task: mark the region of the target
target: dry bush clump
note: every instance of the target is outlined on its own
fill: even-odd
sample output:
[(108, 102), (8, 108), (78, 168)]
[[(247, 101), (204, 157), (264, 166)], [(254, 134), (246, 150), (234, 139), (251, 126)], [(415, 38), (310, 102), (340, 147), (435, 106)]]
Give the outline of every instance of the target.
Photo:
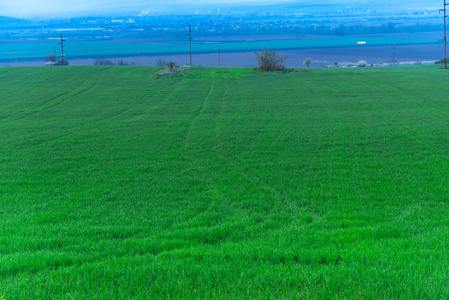
[(285, 70), (285, 59), (274, 51), (269, 49), (266, 49), (261, 52), (255, 52), (256, 56), (256, 59), (260, 70), (265, 71), (280, 71)]

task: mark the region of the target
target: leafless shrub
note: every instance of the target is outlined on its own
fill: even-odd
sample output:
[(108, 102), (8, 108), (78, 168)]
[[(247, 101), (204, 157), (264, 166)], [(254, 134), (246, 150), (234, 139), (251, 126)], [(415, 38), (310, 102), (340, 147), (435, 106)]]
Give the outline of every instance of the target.
[(53, 54), (49, 55), (48, 54), (45, 58), (45, 62), (56, 62), (56, 60), (57, 60), (55, 55)]
[(120, 60), (116, 63), (120, 66), (129, 66), (129, 63), (122, 60)]
[(285, 59), (279, 55), (274, 51), (269, 49), (266, 49), (261, 52), (255, 52), (256, 56), (256, 59), (260, 70), (265, 71), (278, 71), (285, 70)]
[(104, 58), (98, 57), (100, 58), (96, 58), (95, 62), (94, 60), (94, 65), (113, 65), (114, 63), (110, 60)]
[(157, 59), (156, 60), (156, 65), (159, 66), (166, 66), (167, 64), (167, 63), (164, 59), (160, 58), (159, 58)]
[(63, 58), (62, 58), (58, 60), (55, 65), (61, 66), (65, 66), (69, 65), (69, 61), (67, 59)]

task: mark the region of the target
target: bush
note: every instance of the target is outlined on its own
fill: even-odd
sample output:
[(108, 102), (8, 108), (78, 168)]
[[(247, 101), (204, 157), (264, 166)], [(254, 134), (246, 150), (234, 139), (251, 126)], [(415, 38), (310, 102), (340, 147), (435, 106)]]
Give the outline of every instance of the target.
[(285, 59), (277, 54), (274, 50), (266, 49), (261, 52), (255, 52), (256, 56), (256, 59), (259, 66), (259, 69), (265, 71), (278, 71), (285, 70)]
[(368, 61), (362, 60), (361, 60), (357, 62), (357, 67), (366, 67), (368, 63), (366, 62)]
[(114, 63), (110, 60), (103, 58), (99, 57), (101, 58), (96, 58), (95, 62), (94, 60), (94, 65), (114, 65)]
[(308, 67), (310, 67), (310, 66), (313, 62), (313, 60), (309, 58), (306, 58), (303, 63), (303, 65), (304, 65)]
[(45, 58), (45, 62), (56, 62), (56, 56), (53, 54), (49, 55), (48, 54)]
[[(444, 64), (444, 61), (445, 59), (443, 58), (440, 59), (434, 62), (436, 64)], [(448, 62), (449, 64), (449, 57), (446, 57), (446, 58), (446, 62)]]
[(62, 58), (58, 60), (55, 65), (61, 66), (65, 66), (69, 65), (69, 61), (67, 59), (63, 58)]

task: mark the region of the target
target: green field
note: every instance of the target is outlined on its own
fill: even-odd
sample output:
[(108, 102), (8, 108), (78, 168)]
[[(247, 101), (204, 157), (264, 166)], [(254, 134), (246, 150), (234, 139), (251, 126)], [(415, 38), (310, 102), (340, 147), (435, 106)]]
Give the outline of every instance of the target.
[(260, 74), (254, 69), (194, 68), (183, 78), (155, 79), (156, 68), (132, 67), (0, 68), (0, 295), (7, 299), (97, 299), (240, 298), (449, 299), (449, 94), (441, 87), (449, 81), (449, 74), (435, 66), (418, 67), (351, 69), (344, 70), (314, 69), (308, 73)]
[[(361, 47), (383, 45), (408, 45), (431, 44), (438, 43), (439, 39), (434, 33), (412, 33), (408, 34), (397, 34), (357, 36), (307, 38), (301, 37), (295, 39), (277, 40), (225, 42), (218, 42), (194, 41), (193, 49), (195, 53), (217, 53), (219, 46), (223, 52), (246, 52), (269, 48), (280, 50), (285, 49), (307, 49), (314, 48), (355, 47), (357, 42), (364, 41), (368, 43), (364, 46), (357, 46)], [(134, 42), (126, 42), (118, 40), (112, 41), (82, 41), (68, 40), (66, 44), (65, 52), (68, 57), (91, 57), (104, 56), (155, 55), (184, 54), (188, 51), (187, 41), (156, 42), (150, 43)], [(0, 44), (0, 59), (5, 60), (22, 59), (29, 58), (42, 59), (47, 55), (53, 53), (53, 48), (57, 43), (57, 41), (47, 42), (28, 42), (24, 43), (4, 43)]]

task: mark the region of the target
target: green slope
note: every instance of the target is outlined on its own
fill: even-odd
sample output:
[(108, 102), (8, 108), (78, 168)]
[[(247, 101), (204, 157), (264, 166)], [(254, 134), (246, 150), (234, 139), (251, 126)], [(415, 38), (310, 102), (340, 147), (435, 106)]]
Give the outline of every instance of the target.
[(420, 67), (332, 70), (313, 69), (309, 73), (259, 74), (253, 69), (195, 68), (184, 78), (155, 80), (156, 68), (130, 67), (0, 68), (0, 294), (6, 299), (246, 298), (310, 297), (315, 298), (448, 298), (449, 260), (449, 96), (441, 87), (449, 80), (449, 73), (432, 66)]

